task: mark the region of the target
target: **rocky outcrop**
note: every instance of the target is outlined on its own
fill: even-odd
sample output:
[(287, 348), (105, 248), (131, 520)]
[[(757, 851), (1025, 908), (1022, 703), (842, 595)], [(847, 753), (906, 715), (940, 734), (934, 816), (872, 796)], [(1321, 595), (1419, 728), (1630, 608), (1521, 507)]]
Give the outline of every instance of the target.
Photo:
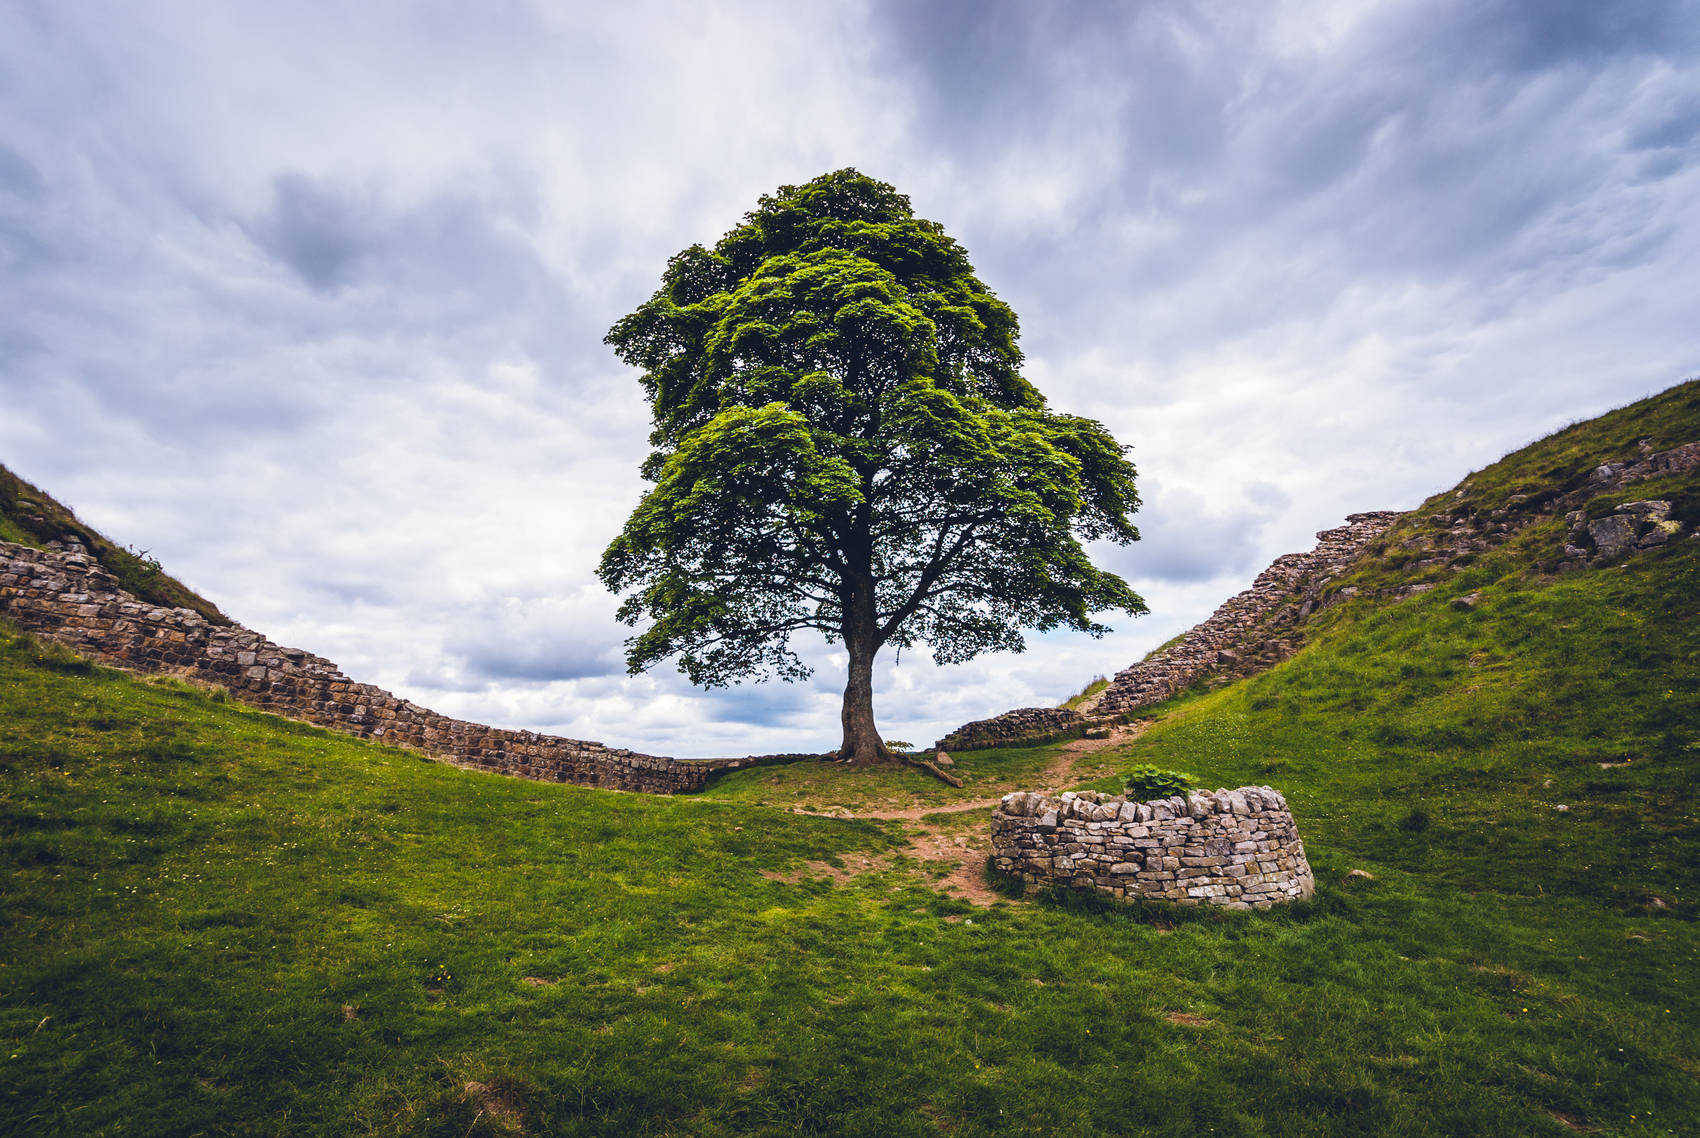
[(1700, 441), (1691, 442), (1663, 451), (1654, 451), (1650, 443), (1644, 440), (1639, 445), (1643, 455), (1637, 459), (1603, 464), (1592, 471), (1587, 480), (1589, 486), (1604, 487), (1622, 486), (1658, 477), (1691, 473), (1700, 469)]
[(1592, 559), (1602, 563), (1615, 560), (1634, 550), (1652, 548), (1665, 544), (1682, 533), (1682, 522), (1669, 519), (1673, 503), (1663, 500), (1647, 500), (1619, 504), (1611, 515), (1589, 520), (1585, 510), (1570, 511), (1566, 516), (1571, 530), (1565, 552), (1571, 560), (1590, 559), (1590, 552), (1583, 541), (1592, 545)]
[(1617, 504), (1610, 514), (1590, 517), (1586, 502), (1643, 481), (1667, 476), (1690, 474), (1700, 469), (1700, 441), (1657, 453), (1644, 446), (1644, 456), (1635, 462), (1605, 463), (1591, 472), (1583, 487), (1557, 502), (1564, 510), (1568, 533), (1561, 570), (1573, 570), (1610, 563), (1638, 550), (1656, 548), (1683, 536), (1685, 528), (1681, 521), (1672, 517), (1673, 502), (1656, 498)]
[(1239, 909), (1264, 909), (1314, 894), (1314, 878), (1286, 800), (1270, 787), (1245, 787), (1143, 802), (1097, 794), (1065, 792), (1058, 798), (1023, 792), (1006, 796), (992, 817), (994, 868), (1030, 884), (1091, 892), (1119, 900), (1160, 900), (1185, 905), (1215, 905)]
[[(1455, 495), (1457, 503), (1440, 511), (1414, 516), (1389, 542), (1389, 555), (1404, 557), (1404, 568), (1416, 573), (1437, 567), (1458, 568), (1508, 542), (1530, 528), (1562, 516), (1567, 534), (1560, 556), (1539, 561), (1543, 569), (1565, 572), (1612, 564), (1633, 553), (1695, 536), (1693, 529), (1674, 516), (1674, 503), (1660, 498), (1614, 503), (1608, 501), (1638, 483), (1658, 478), (1688, 475), (1700, 469), (1700, 441), (1657, 452), (1645, 439), (1638, 446), (1640, 457), (1603, 464), (1565, 484), (1511, 493), (1493, 507), (1485, 510), (1469, 502), (1468, 482)], [(1418, 585), (1390, 591), (1410, 593)]]
[(115, 665), (140, 671), (171, 674), (222, 687), (239, 701), (282, 715), (357, 736), (413, 748), (461, 766), (527, 778), (614, 789), (667, 793), (700, 790), (716, 772), (793, 758), (785, 756), (690, 761), (647, 755), (594, 742), (490, 727), (444, 716), (368, 684), (355, 683), (326, 659), (298, 649), (285, 648), (242, 626), (215, 624), (189, 608), (170, 609), (148, 604), (121, 589), (112, 575), (79, 548), (44, 550), (0, 541), (0, 615), (33, 632)]

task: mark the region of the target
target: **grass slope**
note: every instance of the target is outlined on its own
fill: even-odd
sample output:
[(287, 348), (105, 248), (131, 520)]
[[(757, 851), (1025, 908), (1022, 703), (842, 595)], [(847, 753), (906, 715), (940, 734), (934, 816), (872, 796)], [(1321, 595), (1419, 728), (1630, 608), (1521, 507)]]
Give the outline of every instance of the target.
[[(1186, 768), (1210, 786), (1268, 781), (1291, 799), (1320, 883), (1316, 900), (1262, 915), (1115, 908), (1037, 897), (975, 910), (931, 890), (932, 869), (908, 859), (904, 824), (802, 816), (791, 810), (962, 803), (1039, 777), (1056, 748), (960, 755), (961, 792), (904, 769), (867, 773), (819, 763), (739, 772), (695, 799), (648, 798), (472, 774), (238, 708), (196, 691), (101, 670), (0, 627), (0, 1134), (835, 1134), (1636, 1135), (1700, 1133), (1699, 881), (1700, 542), (1685, 541), (1609, 569), (1546, 577), (1537, 568), (1563, 534), (1549, 523), (1397, 604), (1360, 597), (1323, 613), (1300, 655), (1261, 677), (1164, 706), (1149, 732), (1105, 758)], [(1602, 430), (1555, 437), (1578, 470), (1619, 434), (1633, 445), (1648, 415), (1684, 416), (1682, 388)], [(1506, 495), (1542, 473), (1500, 469)]]
[(144, 601), (166, 607), (188, 607), (217, 624), (231, 623), (214, 604), (168, 574), (146, 551), (136, 552), (118, 546), (103, 535), (80, 522), (69, 508), (0, 464), (0, 539), (44, 550), (49, 542), (74, 536), (96, 560), (117, 578), (123, 588)]
[[(858, 779), (826, 764), (741, 773), (720, 799), (653, 799), (470, 774), (223, 704), (201, 693), (97, 670), (12, 632), (0, 637), (0, 866), (0, 1041), (6, 1064), (0, 1131), (21, 1134), (971, 1133), (1514, 1134), (1691, 1132), (1699, 1118), (1696, 970), (1693, 695), (1650, 682), (1665, 662), (1694, 660), (1695, 632), (1660, 606), (1698, 584), (1696, 557), (1684, 550), (1542, 587), (1501, 581), (1480, 608), (1458, 613), (1436, 592), (1359, 620), (1343, 605), (1335, 632), (1274, 674), (1179, 704), (1121, 758), (1186, 765), (1212, 784), (1270, 780), (1292, 797), (1322, 883), (1317, 901), (1271, 915), (1166, 914), (1016, 900), (982, 911), (940, 898), (905, 860), (836, 885), (809, 865), (904, 849), (895, 824), (813, 818), (754, 803), (782, 791), (766, 779)], [(981, 776), (1028, 777), (1052, 756), (1046, 747), (991, 758)], [(1578, 652), (1598, 664), (1609, 703), (1586, 687), (1558, 688)], [(1531, 635), (1586, 602), (1566, 644)], [(1544, 689), (1601, 710), (1555, 707)], [(929, 793), (923, 780), (881, 794)]]

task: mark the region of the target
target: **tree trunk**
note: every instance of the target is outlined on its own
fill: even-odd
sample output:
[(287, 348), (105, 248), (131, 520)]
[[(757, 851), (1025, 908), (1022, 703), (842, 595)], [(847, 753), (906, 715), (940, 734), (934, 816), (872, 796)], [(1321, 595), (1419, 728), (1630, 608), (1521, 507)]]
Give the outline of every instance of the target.
[(839, 758), (853, 763), (866, 764), (891, 761), (892, 757), (885, 747), (875, 724), (872, 703), (872, 664), (875, 650), (871, 644), (859, 645), (852, 642), (850, 646), (849, 676), (844, 696), (842, 712), (843, 738)]
[(873, 662), (879, 646), (871, 578), (853, 589), (845, 624), (844, 641), (849, 653), (848, 679), (842, 709), (843, 740), (840, 751), (840, 760), (858, 764), (869, 764), (893, 761), (893, 757), (886, 748), (875, 724), (872, 703), (872, 682)]

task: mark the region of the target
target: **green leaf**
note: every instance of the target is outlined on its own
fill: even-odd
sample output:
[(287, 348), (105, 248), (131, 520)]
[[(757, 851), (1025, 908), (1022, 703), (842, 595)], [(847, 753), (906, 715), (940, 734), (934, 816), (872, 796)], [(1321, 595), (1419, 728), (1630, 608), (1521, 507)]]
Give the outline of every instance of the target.
[(808, 674), (789, 647), (792, 636), (807, 629), (847, 644), (853, 674), (887, 643), (925, 643), (946, 663), (1023, 647), (1022, 629), (1066, 626), (1096, 636), (1108, 631), (1092, 614), (1112, 609), (1141, 614), (1145, 605), (1121, 578), (1092, 566), (1082, 542), (1137, 540), (1135, 469), (1102, 423), (1049, 411), (1042, 396), (1021, 376), (1016, 315), (976, 278), (965, 252), (935, 223), (914, 217), (904, 195), (849, 169), (765, 197), (713, 250), (694, 245), (671, 259), (656, 295), (614, 326), (607, 338), (622, 360), (638, 368), (653, 408), (655, 448), (641, 472), (653, 485), (604, 555), (599, 573), (610, 589), (627, 594), (620, 619), (647, 626), (627, 643), (634, 672), (673, 655), (694, 682), (714, 685), (754, 676)]

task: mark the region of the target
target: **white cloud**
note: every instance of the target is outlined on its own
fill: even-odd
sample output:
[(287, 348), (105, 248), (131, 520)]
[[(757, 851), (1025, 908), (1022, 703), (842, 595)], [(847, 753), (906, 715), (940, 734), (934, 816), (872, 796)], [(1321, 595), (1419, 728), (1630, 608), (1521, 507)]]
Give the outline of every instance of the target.
[(1110, 554), (1154, 610), (1107, 638), (1033, 636), (1029, 652), (942, 670), (917, 653), (881, 660), (879, 710), (887, 734), (925, 743), (964, 720), (1063, 697), (1200, 619), (1269, 561), (1355, 510), (1410, 505), (1533, 436), (1700, 372), (1690, 253), (1700, 239), (1696, 5), (1647, 3), (1608, 21), (1595, 5), (1394, 4), (1047, 6), (960, 4), (530, 6), (0, 7), (0, 459), (70, 503), (117, 540), (145, 547), (243, 621), (444, 711), (672, 754), (742, 753), (834, 746), (842, 663), (823, 645), (812, 685), (701, 693), (671, 671), (627, 678), (595, 563), (637, 498), (648, 423), (638, 384), (599, 341), (609, 324), (652, 291), (669, 254), (727, 230), (761, 193), (848, 164), (893, 182), (967, 247), (987, 280), (1022, 316), (1031, 376), (1059, 408), (1100, 417), (1134, 447), (1147, 501), (1144, 544)]

